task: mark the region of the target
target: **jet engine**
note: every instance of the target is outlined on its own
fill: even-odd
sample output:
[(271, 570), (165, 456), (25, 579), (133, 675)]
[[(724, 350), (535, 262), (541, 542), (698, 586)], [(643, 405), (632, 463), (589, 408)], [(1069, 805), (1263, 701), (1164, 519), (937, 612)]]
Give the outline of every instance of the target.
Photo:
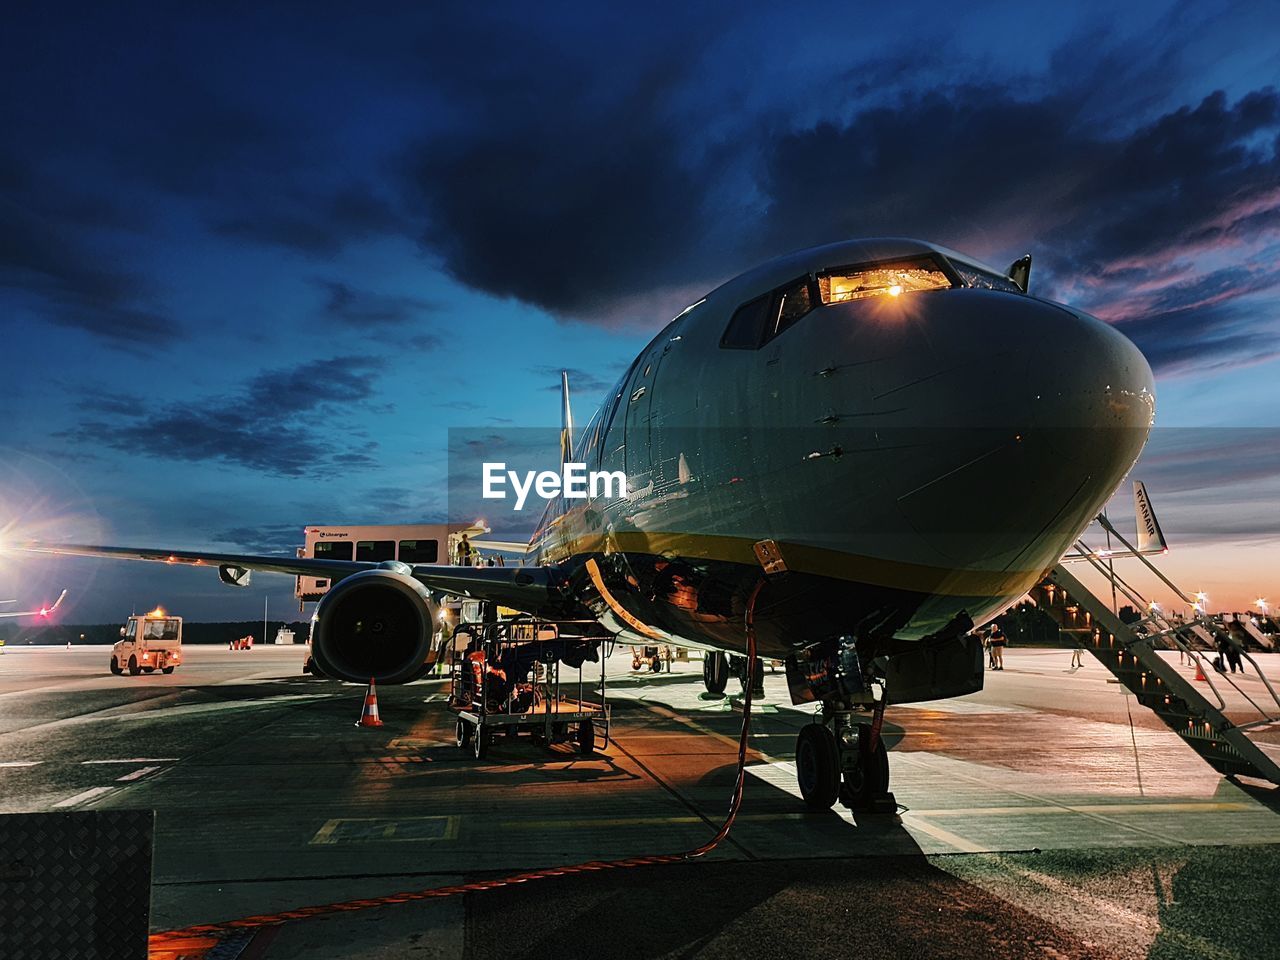
[(331, 588), (321, 600), (316, 610), (312, 640), (312, 658), (321, 675), (355, 683), (367, 683), (371, 679), (384, 684), (406, 683), (420, 677), (435, 659), (433, 640), (436, 632), (438, 608), (425, 587), (411, 576), (409, 566), (392, 560), (376, 569), (367, 570), (345, 578)]

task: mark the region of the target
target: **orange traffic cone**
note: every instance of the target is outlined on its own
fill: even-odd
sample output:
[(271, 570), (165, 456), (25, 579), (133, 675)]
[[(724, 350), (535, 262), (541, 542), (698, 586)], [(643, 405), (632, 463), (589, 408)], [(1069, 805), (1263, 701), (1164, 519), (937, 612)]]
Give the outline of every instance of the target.
[(1195, 658), (1196, 662), (1196, 674), (1193, 680), (1207, 682), (1207, 679), (1202, 670), (1202, 658), (1198, 657)]
[(384, 725), (379, 716), (375, 685), (373, 679), (371, 678), (365, 697), (360, 719), (355, 725), (359, 727), (378, 727)]

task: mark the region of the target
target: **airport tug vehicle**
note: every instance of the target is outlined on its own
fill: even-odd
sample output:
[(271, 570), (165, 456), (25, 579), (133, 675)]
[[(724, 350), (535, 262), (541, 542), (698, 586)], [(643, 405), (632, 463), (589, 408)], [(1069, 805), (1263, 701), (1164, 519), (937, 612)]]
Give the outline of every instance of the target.
[[(605, 661), (612, 652), (614, 638), (576, 635), (596, 626), (590, 621), (550, 622), (527, 616), (493, 622), (462, 622), (452, 631), (449, 706), (456, 716), (456, 745), (479, 759), (484, 758), (494, 736), (517, 737), (524, 732), (536, 746), (572, 742), (584, 756), (605, 748), (609, 741), (610, 709), (607, 701)], [(593, 667), (599, 663), (598, 679)]]
[(126, 669), (132, 677), (142, 673), (151, 673), (158, 669), (164, 674), (171, 674), (182, 661), (182, 618), (168, 614), (161, 606), (142, 616), (131, 616), (120, 630), (121, 639), (114, 644), (109, 668), (114, 675), (121, 675)]

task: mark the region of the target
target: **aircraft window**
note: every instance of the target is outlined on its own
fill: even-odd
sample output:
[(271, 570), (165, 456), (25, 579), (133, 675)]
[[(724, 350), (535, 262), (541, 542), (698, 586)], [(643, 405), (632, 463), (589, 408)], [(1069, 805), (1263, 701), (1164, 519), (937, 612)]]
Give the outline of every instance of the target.
[(398, 560), (407, 563), (436, 563), (439, 558), (439, 540), (432, 539), (428, 540), (399, 540), (399, 547)]
[(920, 258), (828, 270), (818, 276), (819, 295), (825, 305), (884, 295), (897, 296), (903, 293), (924, 290), (948, 288), (952, 286), (951, 281), (932, 258)]
[(589, 458), (596, 448), (599, 438), (601, 413), (604, 408), (602, 407), (597, 409), (585, 428), (577, 439), (577, 449), (574, 456), (575, 462), (589, 463)]
[(1011, 279), (957, 259), (951, 257), (951, 263), (967, 287), (990, 289), (1018, 293), (1023, 293), (1022, 289)]
[(721, 347), (729, 349), (757, 349), (763, 342), (766, 325), (770, 318), (770, 308), (772, 304), (772, 295), (765, 295), (739, 307), (732, 317), (721, 340)]
[(805, 278), (798, 281), (777, 294), (776, 313), (773, 336), (780, 334), (812, 310), (813, 306), (809, 279)]
[(351, 541), (328, 541), (315, 543), (312, 556), (317, 559), (350, 561), (353, 556), (353, 545)]
[(380, 562), (395, 559), (395, 540), (385, 541), (357, 541), (355, 552), (357, 561), (370, 562)]

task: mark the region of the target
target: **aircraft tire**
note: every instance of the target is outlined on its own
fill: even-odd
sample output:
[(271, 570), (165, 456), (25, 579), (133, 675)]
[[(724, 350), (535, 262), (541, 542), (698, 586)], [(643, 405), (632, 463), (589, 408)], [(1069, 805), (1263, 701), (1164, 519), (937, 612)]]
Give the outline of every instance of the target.
[(834, 736), (824, 724), (812, 723), (801, 728), (797, 739), (795, 760), (799, 787), (806, 805), (815, 810), (830, 809), (836, 801), (840, 788), (839, 754)]
[(123, 675), (123, 670), (119, 663), (118, 658), (113, 656), (110, 661), (110, 672), (114, 675)]
[(128, 662), (128, 671), (130, 676), (137, 676), (142, 672), (135, 657), (131, 656)]
[(662, 661), (660, 657), (654, 657), (650, 662), (651, 671), (655, 673), (661, 672), (662, 668)]
[(172, 674), (176, 668), (173, 666), (167, 666), (160, 669), (163, 674)]
[(703, 676), (705, 689), (709, 694), (722, 695), (727, 687), (729, 671), (726, 655), (719, 651), (709, 651), (704, 655), (703, 664)]
[(473, 756), (477, 760), (482, 760), (486, 756), (491, 737), (491, 732), (482, 726), (478, 726), (473, 735), (471, 744)]
[(580, 723), (578, 731), (578, 745), (581, 754), (588, 756), (594, 754), (595, 743), (594, 724), (591, 719), (585, 719)]
[(156, 668), (154, 667), (142, 667), (143, 672), (149, 674), (154, 672)]
[(469, 743), (471, 738), (471, 725), (458, 717), (455, 727), (455, 742), (458, 748), (463, 750), (467, 749)]
[(869, 739), (870, 725), (861, 724), (859, 734), (859, 761), (856, 769), (845, 773), (839, 791), (839, 799), (844, 806), (855, 810), (868, 808), (874, 799), (888, 793), (890, 772), (886, 748), (882, 738), (878, 739), (875, 750), (868, 752), (865, 746)]

